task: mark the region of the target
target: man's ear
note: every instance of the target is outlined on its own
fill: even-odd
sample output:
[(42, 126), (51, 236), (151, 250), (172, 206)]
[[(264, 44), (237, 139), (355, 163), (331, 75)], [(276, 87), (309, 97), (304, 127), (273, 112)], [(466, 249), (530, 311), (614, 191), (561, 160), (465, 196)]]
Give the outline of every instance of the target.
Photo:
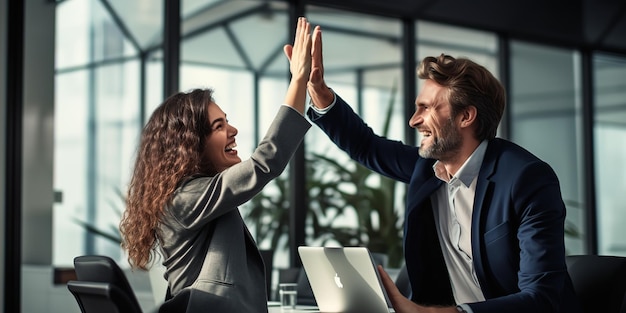
[(475, 121), (477, 116), (477, 110), (475, 106), (470, 105), (466, 108), (461, 113), (460, 127), (463, 128), (471, 126)]

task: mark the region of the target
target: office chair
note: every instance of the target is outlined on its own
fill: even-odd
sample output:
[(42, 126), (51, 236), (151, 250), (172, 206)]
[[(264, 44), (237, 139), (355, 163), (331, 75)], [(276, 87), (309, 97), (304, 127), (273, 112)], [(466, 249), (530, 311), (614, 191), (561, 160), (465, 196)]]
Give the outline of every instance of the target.
[(575, 291), (583, 308), (583, 312), (588, 313), (602, 312), (605, 313), (626, 313), (626, 257), (589, 255), (575, 255), (566, 257), (568, 272), (572, 280)]
[(67, 287), (74, 296), (80, 308), (82, 313), (142, 313), (142, 310), (136, 297), (125, 275), (114, 260), (106, 256), (89, 255), (76, 257), (74, 263), (77, 279), (68, 282)]

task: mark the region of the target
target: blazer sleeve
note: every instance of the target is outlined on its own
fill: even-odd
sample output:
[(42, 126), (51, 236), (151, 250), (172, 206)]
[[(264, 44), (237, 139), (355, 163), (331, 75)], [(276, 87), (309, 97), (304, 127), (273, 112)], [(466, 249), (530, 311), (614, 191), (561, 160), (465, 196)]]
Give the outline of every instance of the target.
[(262, 190), (265, 185), (282, 173), (310, 127), (310, 123), (299, 113), (293, 109), (286, 106), (281, 106), (267, 132), (249, 159), (235, 165), (212, 177), (204, 176), (191, 179), (181, 186), (175, 193), (172, 204), (176, 209), (172, 213), (182, 226), (188, 228), (200, 227), (214, 219), (232, 210), (236, 210), (238, 206), (249, 200)]
[(336, 102), (333, 107), (324, 114), (320, 114), (309, 108), (307, 112), (309, 119), (323, 130), (333, 142), (353, 159), (366, 167), (383, 175), (405, 183), (409, 182), (419, 156), (417, 147), (406, 145), (399, 141), (391, 140), (375, 134), (372, 129), (362, 120), (342, 98), (336, 95)]

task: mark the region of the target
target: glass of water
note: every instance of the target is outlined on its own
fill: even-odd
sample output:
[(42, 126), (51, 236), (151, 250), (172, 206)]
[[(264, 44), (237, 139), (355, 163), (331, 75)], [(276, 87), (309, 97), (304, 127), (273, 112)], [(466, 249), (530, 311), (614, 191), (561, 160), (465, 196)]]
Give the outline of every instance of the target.
[(297, 298), (297, 283), (280, 283), (278, 287), (279, 287), (279, 292), (281, 307), (283, 311), (295, 310), (296, 306)]

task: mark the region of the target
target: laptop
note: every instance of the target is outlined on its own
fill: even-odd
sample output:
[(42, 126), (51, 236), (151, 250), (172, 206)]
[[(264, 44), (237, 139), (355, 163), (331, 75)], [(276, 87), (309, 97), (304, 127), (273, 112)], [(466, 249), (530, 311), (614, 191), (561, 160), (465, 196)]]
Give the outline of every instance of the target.
[(385, 290), (380, 279), (378, 271), (368, 249), (364, 247), (322, 247), (300, 246), (298, 250), (303, 266), (311, 287), (320, 312), (336, 312), (349, 313), (353, 312), (366, 313), (386, 313), (393, 312)]

